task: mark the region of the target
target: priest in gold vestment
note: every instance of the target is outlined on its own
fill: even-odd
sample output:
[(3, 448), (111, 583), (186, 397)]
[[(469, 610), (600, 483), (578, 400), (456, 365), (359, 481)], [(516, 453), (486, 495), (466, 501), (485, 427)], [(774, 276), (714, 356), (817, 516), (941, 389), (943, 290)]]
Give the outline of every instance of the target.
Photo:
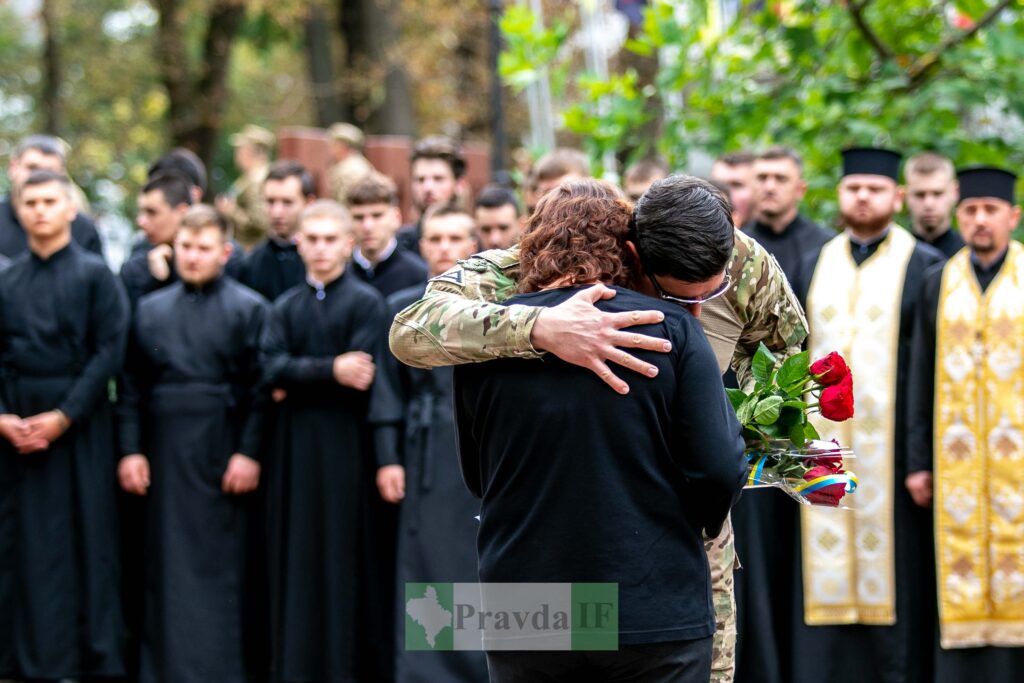
[(1001, 169), (982, 167), (960, 171), (961, 199), (955, 215), (967, 245), (943, 266), (929, 270), (920, 294), (920, 315), (916, 326), (911, 377), (907, 488), (921, 507), (934, 509), (935, 563), (939, 603), (940, 641), (935, 660), (937, 682), (974, 681), (996, 683), (1020, 680), (1024, 666), (1024, 455), (1024, 247), (1010, 238), (1022, 213), (1014, 200), (1015, 175)]
[(876, 148), (854, 148), (843, 152), (843, 175), (838, 188), (840, 212), (845, 231), (806, 259), (800, 270), (797, 289), (803, 298), (809, 322), (808, 342), (812, 359), (836, 350), (846, 358), (853, 372), (856, 399), (855, 416), (844, 423), (815, 422), (824, 439), (835, 438), (858, 453), (853, 468), (861, 482), (848, 510), (803, 507), (801, 511), (793, 622), (793, 680), (797, 683), (930, 683), (934, 627), (934, 591), (929, 588), (930, 516), (914, 504), (903, 484), (906, 474), (905, 428), (909, 354), (919, 290), (924, 272), (944, 257), (892, 221), (902, 204), (902, 189), (898, 186), (900, 154)]

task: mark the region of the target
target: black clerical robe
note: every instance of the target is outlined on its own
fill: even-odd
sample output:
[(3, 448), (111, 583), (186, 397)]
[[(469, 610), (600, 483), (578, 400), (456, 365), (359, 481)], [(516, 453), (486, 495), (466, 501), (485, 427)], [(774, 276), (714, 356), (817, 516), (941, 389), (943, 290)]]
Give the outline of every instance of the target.
[[(140, 299), (145, 295), (162, 288), (178, 282), (179, 278), (173, 263), (173, 256), (170, 262), (170, 274), (168, 279), (162, 281), (155, 278), (149, 270), (148, 255), (153, 248), (151, 243), (146, 241), (132, 249), (131, 256), (121, 265), (120, 276), (126, 290), (133, 309)], [(225, 267), (225, 274), (236, 279), (240, 279), (245, 259), (244, 253), (238, 244), (233, 242), (234, 248)]]
[[(932, 471), (934, 449), (935, 361), (939, 305), (941, 296), (943, 265), (937, 265), (926, 271), (920, 292), (919, 311), (914, 334), (908, 398), (910, 418), (907, 434), (908, 472)], [(1024, 669), (1024, 648), (983, 647), (943, 649), (936, 642), (935, 655), (935, 683), (947, 683), (974, 680), (990, 683), (1010, 683), (1017, 680)], [(1004, 255), (987, 267), (974, 260), (972, 266), (980, 288), (983, 293), (1003, 268), (1006, 257), (1004, 251)]]
[[(340, 385), (333, 376), (334, 358), (349, 351), (365, 351), (379, 363), (386, 351), (385, 303), (379, 293), (347, 272), (324, 287), (307, 284), (292, 289), (276, 301), (261, 344), (268, 385), (287, 393), (276, 405), (274, 447), (267, 479), (270, 560), (273, 678), (280, 681), (348, 681), (355, 677), (356, 643), (368, 623), (357, 607), (366, 590), (364, 560), (368, 557), (365, 514), (373, 471), (372, 440), (368, 419), (373, 391), (360, 391)], [(379, 603), (368, 609), (383, 610)]]
[(402, 225), (396, 234), (396, 239), (399, 247), (417, 256), (421, 256), (419, 245), (421, 234), (421, 224), (419, 220), (416, 222)]
[[(417, 652), (404, 649), (405, 609), (405, 582), (474, 582), (478, 581), (476, 543), (480, 502), (466, 490), (458, 463), (452, 397), (453, 368), (416, 369), (403, 364), (388, 353), (381, 364), (378, 381), (390, 384), (388, 394), (398, 397), (401, 406), (391, 414), (402, 419), (402, 423), (381, 425), (376, 432), (378, 467), (397, 464), (404, 465), (406, 481), (405, 498), (401, 501), (397, 552), (396, 643), (395, 679), (397, 683), (476, 683), (487, 680), (486, 660), (482, 652)], [(423, 296), (425, 284), (396, 292), (388, 300), (389, 318)]]
[[(12, 205), (10, 197), (0, 200), (0, 253), (12, 259), (28, 251), (27, 237)], [(80, 211), (72, 221), (71, 228), (72, 239), (85, 250), (103, 257), (103, 249), (101, 240), (92, 219)]]
[[(906, 431), (908, 423), (908, 387), (913, 335), (918, 308), (918, 297), (927, 269), (945, 260), (940, 252), (918, 240), (908, 262), (901, 296), (896, 383), (893, 498), (894, 511), (896, 622), (893, 626), (846, 625), (842, 626), (807, 626), (804, 621), (803, 578), (799, 529), (795, 530), (792, 635), (792, 682), (815, 683), (826, 680), (832, 683), (875, 681), (882, 683), (924, 683), (932, 680), (931, 656), (936, 636), (936, 603), (932, 562), (931, 515), (913, 503), (904, 485), (907, 469)], [(809, 254), (801, 266), (796, 292), (805, 306), (819, 254)], [(878, 250), (881, 239), (862, 244), (851, 242), (851, 255), (859, 267)], [(856, 388), (857, 370), (854, 366), (853, 373)]]
[(256, 247), (246, 256), (238, 277), (242, 283), (259, 292), (271, 302), (275, 301), (281, 294), (305, 280), (305, 268), (297, 249), (297, 245), (293, 243), (283, 243), (275, 239), (268, 239)]
[(948, 259), (966, 245), (959, 231), (955, 229), (951, 228), (933, 240), (923, 240), (944, 254), (944, 258)]
[(236, 453), (258, 458), (264, 400), (260, 382), (259, 339), (269, 306), (258, 294), (223, 275), (199, 289), (179, 282), (143, 297), (137, 306), (121, 388), (119, 431), (121, 455), (142, 453), (150, 460), (151, 485), (146, 497), (145, 589), (140, 682), (202, 681), (245, 682), (243, 655), (246, 513), (245, 497), (222, 492), (222, 480), (230, 457)]
[[(741, 683), (788, 683), (790, 676), (792, 586), (777, 578), (791, 575), (793, 568), (793, 537), (790, 531), (797, 525), (799, 508), (789, 496), (777, 489), (764, 489), (742, 496), (732, 511), (736, 550), (742, 566), (735, 574), (735, 594), (737, 610), (736, 682)], [(743, 230), (762, 245), (777, 261), (791, 283), (797, 282), (800, 265), (808, 254), (815, 253), (836, 234), (819, 226), (802, 215), (798, 214), (780, 234), (756, 220)]]
[(426, 264), (416, 255), (396, 246), (394, 250), (387, 257), (372, 267), (365, 267), (355, 259), (351, 264), (352, 272), (365, 282), (377, 289), (385, 298), (401, 290), (416, 286), (426, 282), (428, 274)]
[(0, 367), (2, 383), (0, 412), (26, 417), (59, 408), (71, 421), (71, 427), (45, 451), (20, 456), (6, 440), (0, 440), (0, 615), (0, 678), (54, 679), (123, 675), (122, 624), (119, 590), (115, 493), (115, 457), (107, 381), (121, 369), (128, 326), (128, 306), (122, 287), (101, 259), (73, 242), (44, 260), (27, 251), (0, 273)]

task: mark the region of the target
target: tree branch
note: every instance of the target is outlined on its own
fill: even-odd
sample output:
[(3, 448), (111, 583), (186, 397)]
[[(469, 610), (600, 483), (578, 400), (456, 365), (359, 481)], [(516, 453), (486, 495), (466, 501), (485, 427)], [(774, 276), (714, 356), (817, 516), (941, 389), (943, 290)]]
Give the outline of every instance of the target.
[(848, 10), (853, 21), (865, 39), (880, 58), (884, 61), (890, 60), (893, 56), (891, 49), (884, 43), (867, 22), (863, 14), (864, 11), (871, 0), (860, 0), (859, 2), (850, 0), (847, 4)]
[(907, 88), (908, 92), (918, 88), (925, 83), (938, 65), (943, 55), (948, 51), (968, 40), (981, 30), (996, 20), (999, 14), (1011, 4), (1014, 0), (1000, 0), (968, 30), (950, 35), (940, 43), (936, 49), (921, 56), (908, 68), (908, 74), (910, 81)]

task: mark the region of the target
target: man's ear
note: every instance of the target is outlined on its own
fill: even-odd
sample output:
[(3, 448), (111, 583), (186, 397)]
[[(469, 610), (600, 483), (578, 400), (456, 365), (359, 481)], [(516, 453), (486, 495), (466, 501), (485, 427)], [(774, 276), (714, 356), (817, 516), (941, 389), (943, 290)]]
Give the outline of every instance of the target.
[(638, 277), (643, 275), (643, 269), (637, 248), (633, 241), (627, 240), (625, 243), (627, 253), (631, 259), (634, 272), (636, 273)]

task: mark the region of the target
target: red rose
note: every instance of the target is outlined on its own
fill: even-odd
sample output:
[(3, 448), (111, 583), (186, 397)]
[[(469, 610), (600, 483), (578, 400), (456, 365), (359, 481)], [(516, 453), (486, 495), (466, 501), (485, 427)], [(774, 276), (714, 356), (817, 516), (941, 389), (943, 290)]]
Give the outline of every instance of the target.
[[(843, 472), (843, 458), (838, 441), (832, 438), (831, 442), (817, 441), (811, 442), (815, 456), (808, 458), (804, 462), (810, 467), (816, 467), (821, 466), (828, 467), (833, 473), (839, 473)], [(831, 450), (823, 445), (829, 443), (835, 444), (836, 450)]]
[[(814, 504), (837, 507), (844, 496), (846, 487), (844, 483), (835, 483), (817, 489), (806, 494), (807, 500)], [(804, 481), (811, 481), (820, 477), (835, 474), (828, 466), (817, 466), (812, 468), (803, 475)]]
[(819, 408), (822, 416), (830, 420), (840, 422), (851, 418), (854, 414), (854, 401), (852, 377), (848, 374), (837, 384), (825, 387), (819, 399)]
[(824, 386), (829, 386), (839, 383), (844, 378), (850, 376), (850, 370), (842, 356), (836, 352), (831, 352), (827, 356), (816, 361), (809, 368), (810, 374), (814, 376), (819, 383)]

